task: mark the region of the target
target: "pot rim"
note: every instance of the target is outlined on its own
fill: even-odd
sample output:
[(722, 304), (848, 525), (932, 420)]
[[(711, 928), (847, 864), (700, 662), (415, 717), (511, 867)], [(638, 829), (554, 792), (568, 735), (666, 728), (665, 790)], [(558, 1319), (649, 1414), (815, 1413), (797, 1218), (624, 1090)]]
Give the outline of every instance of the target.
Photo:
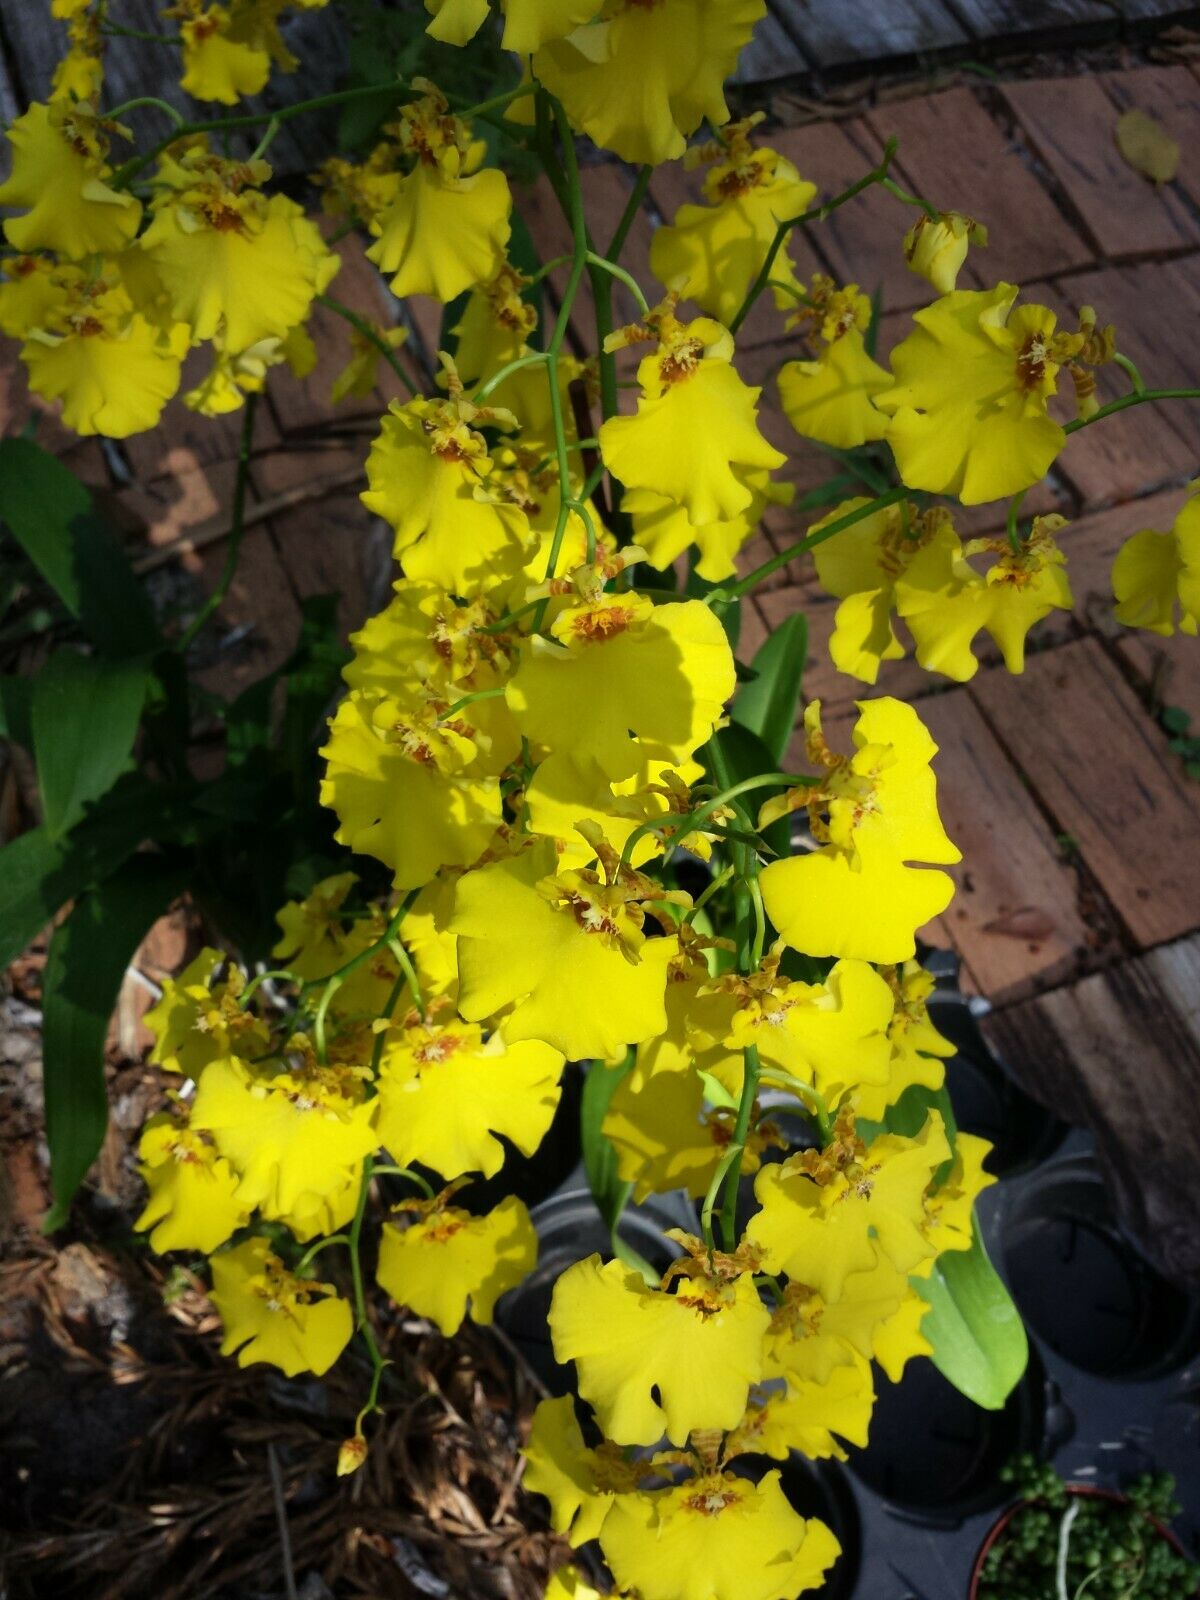
[[(987, 1533), (977, 1553), (971, 1574), (967, 1600), (979, 1600), (979, 1586), (986, 1558), (1018, 1512), (1027, 1507), (1040, 1503), (1035, 1499), (1024, 1498), (1013, 1502), (1000, 1514)], [(1068, 1483), (1064, 1485), (1067, 1496), (1084, 1499), (1101, 1499), (1120, 1504), (1131, 1504), (1129, 1497), (1120, 1491), (1087, 1484)], [(1190, 1559), (1184, 1546), (1172, 1529), (1158, 1518), (1148, 1513), (1143, 1513), (1146, 1522), (1184, 1559)], [(1200, 1597), (1200, 1588), (1194, 1593)]]

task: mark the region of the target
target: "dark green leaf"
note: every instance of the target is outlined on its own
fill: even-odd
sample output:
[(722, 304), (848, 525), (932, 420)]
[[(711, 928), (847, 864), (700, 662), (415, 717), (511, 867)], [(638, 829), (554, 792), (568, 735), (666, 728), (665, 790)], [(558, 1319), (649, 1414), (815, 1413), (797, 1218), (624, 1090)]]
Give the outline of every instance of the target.
[(27, 438), (0, 439), (0, 517), (37, 568), (100, 651), (115, 658), (153, 654), (162, 644), (148, 600), (114, 536), (94, 508), (89, 492), (60, 461)]
[(1021, 1319), (1007, 1290), (988, 1258), (976, 1224), (974, 1239), (969, 1251), (945, 1251), (936, 1261), (929, 1278), (913, 1277), (911, 1283), (932, 1308), (921, 1323), (921, 1331), (933, 1346), (933, 1363), (958, 1390), (984, 1409), (1000, 1410), (1025, 1371), (1028, 1359), (1028, 1341)]
[(807, 653), (807, 621), (798, 611), (789, 616), (763, 643), (753, 659), (754, 680), (741, 685), (735, 697), (731, 713), (734, 721), (760, 737), (773, 759), (776, 770), (781, 766), (795, 726)]
[(286, 764), (295, 777), (307, 779), (312, 758), (313, 745), (321, 720), (341, 686), (341, 674), (350, 654), (342, 640), (338, 623), (336, 595), (313, 595), (302, 601), (302, 624), (297, 646), (282, 668), (286, 689), (283, 735), (283, 752)]
[(584, 1163), (590, 1190), (607, 1227), (614, 1231), (632, 1187), (618, 1177), (616, 1151), (603, 1131), (602, 1124), (615, 1090), (633, 1066), (634, 1058), (632, 1051), (621, 1067), (610, 1067), (599, 1061), (591, 1062), (585, 1072), (581, 1110), (581, 1138)]
[(110, 1019), (126, 969), (149, 926), (184, 886), (185, 874), (156, 856), (138, 855), (103, 884), (83, 895), (52, 937), (44, 974), (43, 1040), (46, 1130), (51, 1162), (52, 1207), (42, 1226), (49, 1233), (64, 1223), (72, 1197), (99, 1151), (107, 1123), (107, 1100), (104, 1076), (104, 1045)]
[(71, 649), (61, 649), (48, 660), (33, 680), (30, 721), (46, 831), (51, 838), (60, 838), (82, 817), (86, 806), (106, 793), (129, 763), (147, 690), (148, 672), (146, 661), (87, 657)]
[(0, 677), (0, 737), (8, 738), (28, 748), (32, 745), (30, 722), (30, 703), (33, 683), (28, 679), (15, 677)]
[[(701, 752), (714, 781), (723, 789), (731, 787), (749, 777), (778, 771), (778, 763), (760, 737), (739, 722), (732, 722), (717, 732)], [(786, 856), (791, 853), (789, 825), (786, 817), (772, 824), (760, 835), (777, 855)], [(773, 791), (765, 789), (760, 793), (754, 791), (744, 797), (744, 804), (752, 822), (756, 819), (760, 805)]]
[(1168, 705), (1163, 707), (1160, 713), (1160, 721), (1163, 727), (1172, 734), (1181, 735), (1186, 733), (1190, 725), (1191, 718), (1188, 712), (1181, 707)]
[(194, 819), (194, 804), (189, 790), (170, 791), (132, 775), (117, 785), (65, 839), (55, 843), (42, 827), (28, 831), (0, 849), (0, 968), (16, 958), (69, 900), (112, 873), (147, 837), (168, 838), (183, 835)]
[(809, 491), (795, 500), (792, 506), (794, 512), (818, 509), (835, 504), (856, 494), (861, 486), (857, 475), (853, 473), (844, 473)]

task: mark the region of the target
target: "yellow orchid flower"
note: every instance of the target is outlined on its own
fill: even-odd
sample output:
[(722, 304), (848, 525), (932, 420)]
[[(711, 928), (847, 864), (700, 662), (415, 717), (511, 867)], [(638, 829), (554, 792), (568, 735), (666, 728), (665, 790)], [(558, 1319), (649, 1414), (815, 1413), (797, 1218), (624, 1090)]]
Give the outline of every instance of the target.
[(737, 475), (752, 493), (746, 508), (727, 520), (713, 521), (697, 526), (692, 523), (684, 506), (651, 488), (627, 488), (622, 499), (622, 510), (632, 518), (635, 542), (645, 551), (650, 565), (663, 572), (693, 545), (698, 553), (694, 571), (709, 583), (719, 583), (736, 574), (736, 557), (748, 540), (754, 535), (768, 506), (790, 506), (795, 494), (795, 484), (773, 482), (766, 469), (750, 468)]
[(785, 362), (778, 376), (782, 408), (799, 435), (842, 449), (850, 449), (885, 436), (889, 420), (874, 405), (876, 397), (890, 385), (890, 374), (867, 353), (864, 336), (871, 317), (870, 301), (853, 283), (840, 288), (827, 277), (818, 273), (812, 279), (804, 304), (789, 320), (789, 327), (800, 327), (815, 351), (814, 358)]
[(1126, 626), (1145, 628), (1166, 637), (1174, 633), (1177, 620), (1181, 632), (1194, 637), (1200, 629), (1200, 496), (1194, 483), (1168, 534), (1149, 529), (1134, 533), (1122, 546), (1112, 567), (1112, 585), (1116, 601), (1114, 616)]
[(793, 1450), (811, 1459), (849, 1459), (838, 1438), (860, 1447), (865, 1447), (875, 1400), (874, 1386), (869, 1362), (854, 1354), (847, 1363), (834, 1367), (824, 1381), (790, 1379), (786, 1392), (766, 1394), (753, 1403), (726, 1443), (726, 1460), (738, 1453), (761, 1453), (777, 1460), (786, 1460)]
[(390, 405), (367, 459), (368, 489), (361, 494), (364, 505), (389, 523), (396, 534), (394, 550), (408, 578), (434, 584), (461, 597), (473, 598), (517, 577), (526, 559), (530, 540), (527, 517), (516, 505), (486, 499), (481, 491), (493, 467), (484, 439), (473, 424), (513, 425), (511, 414), (491, 408), (480, 410), (463, 397), (461, 385), (454, 381), (448, 400), (419, 399)]
[(930, 1019), (926, 1003), (935, 986), (934, 976), (913, 960), (896, 967), (885, 968), (882, 974), (892, 989), (895, 1006), (887, 1031), (891, 1054), (886, 1082), (881, 1085), (858, 1084), (853, 1092), (852, 1101), (858, 1117), (871, 1121), (882, 1120), (887, 1107), (895, 1103), (910, 1086), (917, 1085), (936, 1090), (942, 1087), (946, 1072), (941, 1058), (955, 1055), (955, 1046), (938, 1031)]
[(262, 1055), (269, 1046), (269, 1033), (261, 1020), (238, 1003), (244, 984), (241, 972), (232, 967), (226, 979), (213, 987), (213, 975), (225, 958), (222, 951), (206, 946), (177, 977), (165, 980), (161, 997), (146, 1013), (143, 1022), (154, 1037), (149, 1062), (196, 1080), (210, 1062), (233, 1054)]
[(711, 608), (696, 600), (655, 606), (648, 598), (625, 592), (580, 601), (561, 610), (552, 625), (553, 643), (534, 637), (524, 648), (521, 665), (507, 686), (506, 700), (521, 731), (541, 753), (567, 752), (576, 763), (595, 762), (613, 784), (634, 777), (649, 756), (676, 763), (687, 760), (709, 736), (735, 686), (735, 671), (727, 637)]
[(0, 206), (17, 208), (24, 214), (4, 220), (3, 233), (14, 249), (27, 253), (46, 249), (75, 262), (93, 255), (110, 256), (119, 253), (136, 235), (142, 215), (142, 204), (127, 192), (115, 190), (105, 181), (113, 174), (107, 160), (112, 134), (125, 132), (117, 124), (98, 115), (90, 102), (57, 101), (34, 104), (10, 125), (6, 134), (12, 153), (12, 171), (0, 187)]
[(684, 1445), (691, 1430), (734, 1428), (745, 1412), (748, 1390), (763, 1377), (763, 1341), (771, 1316), (760, 1300), (751, 1271), (729, 1278), (706, 1275), (701, 1269), (678, 1275), (670, 1288), (653, 1289), (619, 1260), (603, 1264), (595, 1253), (562, 1273), (554, 1288), (549, 1317), (556, 1359), (575, 1362), (579, 1392), (592, 1405), (605, 1435), (620, 1444), (652, 1444), (664, 1434), (675, 1444)]
[(180, 82), (184, 91), (200, 101), (234, 105), (243, 97), (257, 94), (265, 87), (270, 73), (271, 59), (267, 53), (231, 36), (232, 16), (228, 6), (204, 0), (178, 0), (162, 14), (178, 19), (183, 46), (183, 75)]
[[(963, 546), (947, 520), (911, 558), (895, 581), (895, 608), (913, 633), (919, 664), (963, 683), (972, 679), (979, 664), (970, 647), (979, 629), (985, 629), (999, 644), (1008, 672), (1023, 672), (1026, 636), (1030, 628), (1055, 609), (1070, 611), (1074, 601), (1065, 569), (1065, 557), (1053, 536), (1066, 522), (1059, 516), (1038, 517), (1016, 551), (1005, 538), (972, 540)], [(984, 574), (971, 565), (971, 558), (986, 553), (996, 558)]]
[(614, 1496), (633, 1490), (650, 1470), (649, 1465), (627, 1455), (618, 1445), (604, 1439), (594, 1449), (585, 1445), (571, 1395), (541, 1400), (535, 1410), (524, 1454), (526, 1465), (524, 1487), (550, 1501), (550, 1527), (576, 1547), (596, 1538), (614, 1502)]
[(935, 1253), (924, 1232), (926, 1192), (936, 1170), (951, 1155), (941, 1118), (932, 1110), (920, 1134), (912, 1139), (885, 1133), (866, 1146), (852, 1133), (834, 1145), (834, 1160), (826, 1160), (809, 1151), (761, 1169), (754, 1190), (762, 1209), (751, 1218), (746, 1236), (762, 1249), (768, 1270), (782, 1272), (816, 1289), (828, 1301), (840, 1299), (848, 1275), (874, 1267), (877, 1249), (901, 1272), (911, 1272)]
[(241, 1368), (262, 1361), (280, 1368), (288, 1378), (308, 1371), (319, 1377), (333, 1366), (352, 1336), (353, 1322), (350, 1304), (336, 1295), (331, 1286), (291, 1274), (262, 1238), (255, 1237), (212, 1258), (213, 1285), (210, 1296), (224, 1327), (221, 1354), (236, 1354)]
[(475, 739), (470, 714), (443, 721), (436, 702), (415, 708), (374, 690), (353, 690), (341, 703), (330, 723), (329, 741), (319, 752), (327, 764), (320, 792), (321, 801), (336, 813), (340, 822), (335, 837), (351, 849), (374, 857), (392, 869), (397, 889), (427, 884), (442, 866), (470, 865), (487, 849), (503, 819), (499, 778), (489, 767), (484, 746)]
[[(594, 17), (601, 8), (602, 0), (502, 0), (505, 22), (501, 43), (503, 49), (527, 56), (550, 40), (563, 38)], [(432, 38), (460, 47), (472, 40), (489, 13), (488, 0), (425, 0), (425, 8), (433, 17), (426, 30)]]
[(45, 316), (60, 301), (59, 268), (51, 256), (30, 254), (10, 256), (0, 262), (3, 277), (0, 281), (0, 332), (11, 338), (24, 339), (32, 330), (42, 326)]
[(536, 306), (522, 297), (522, 290), (531, 282), (520, 270), (505, 261), (491, 278), (472, 289), (461, 319), (452, 330), (457, 339), (455, 354), (456, 368), (464, 382), (472, 383), (500, 368), (526, 351), (526, 340), (536, 330), (538, 319)]
[(983, 225), (957, 211), (941, 212), (936, 219), (923, 212), (904, 237), (903, 250), (909, 270), (926, 279), (940, 295), (953, 292), (970, 246), (985, 247), (988, 242), (988, 231)]
[(956, 496), (967, 506), (1012, 495), (1039, 482), (1065, 443), (1064, 429), (1047, 414), (1047, 401), (1055, 394), (1058, 369), (1082, 348), (1083, 335), (1056, 333), (1056, 315), (1041, 305), (1029, 304), (1013, 309), (1018, 287), (1004, 282), (987, 291), (956, 290), (914, 313), (915, 330), (891, 354), (894, 385), (876, 396), (875, 403), (892, 418), (887, 434), (902, 481), (910, 487)]
[(444, 96), (432, 85), (420, 80), (426, 92), (421, 99), (403, 108), (390, 131), (401, 151), (414, 159), (412, 170), (397, 181), (393, 198), (367, 223), (375, 239), (366, 256), (391, 278), (391, 290), (398, 298), (425, 293), (447, 304), (467, 289), (493, 278), (502, 266), (510, 234), (512, 198), (506, 177), (498, 168), (480, 168), (485, 148), (483, 141), (473, 140), (466, 124), (451, 114)]
[(827, 1526), (817, 1520), (800, 1518), (790, 1506), (780, 1486), (778, 1470), (768, 1471), (758, 1483), (721, 1471), (706, 1472), (673, 1487), (618, 1496), (599, 1534), (602, 1552), (619, 1585), (635, 1589), (642, 1600), (793, 1600), (797, 1594), (820, 1587), (842, 1548)]
[(405, 1202), (403, 1207), (413, 1215), (404, 1229), (390, 1223), (383, 1227), (377, 1275), (379, 1284), (393, 1300), (432, 1320), (447, 1338), (457, 1331), (467, 1314), (478, 1324), (490, 1324), (498, 1297), (521, 1282), (535, 1267), (538, 1241), (524, 1204), (508, 1195), (491, 1211), (480, 1217), (446, 1203), (443, 1197), (431, 1202)]
[(766, 1341), (766, 1374), (769, 1379), (784, 1378), (793, 1390), (809, 1383), (825, 1385), (833, 1371), (854, 1359), (877, 1360), (895, 1382), (908, 1358), (933, 1353), (930, 1345), (919, 1333), (919, 1323), (930, 1307), (910, 1285), (908, 1277), (880, 1252), (873, 1266), (846, 1276), (838, 1299), (829, 1301), (802, 1283), (787, 1283), (782, 1303), (775, 1308)]
[[(802, 178), (792, 163), (773, 149), (751, 146), (749, 132), (760, 116), (726, 125), (712, 145), (688, 152), (687, 165), (712, 162), (703, 182), (704, 205), (681, 205), (670, 225), (657, 229), (651, 242), (650, 267), (661, 283), (724, 324), (732, 322), (761, 267), (781, 221), (801, 216), (816, 196), (816, 185)], [(773, 260), (772, 277), (780, 283), (797, 284), (786, 239)], [(777, 307), (793, 304), (785, 289), (772, 289)]]
[(417, 1022), (391, 1030), (382, 1053), (377, 1087), (379, 1100), (378, 1141), (401, 1166), (418, 1160), (449, 1180), (472, 1171), (489, 1177), (498, 1172), (506, 1157), (497, 1135), (503, 1135), (528, 1157), (537, 1149), (549, 1127), (559, 1102), (563, 1055), (535, 1038), (507, 1045), (499, 1033), (485, 1041), (480, 1026), (455, 1020), (442, 1024)]
[(666, 968), (676, 948), (673, 938), (646, 938), (642, 930), (644, 915), (637, 888), (605, 885), (594, 874), (576, 871), (555, 875), (556, 858), (553, 841), (544, 842), (464, 875), (458, 882), (450, 930), (459, 935), (460, 1011), (467, 1020), (482, 1021), (513, 1005), (502, 1026), (507, 1042), (540, 1038), (571, 1059), (613, 1059), (628, 1045), (660, 1033), (665, 1023)]
[(611, 0), (603, 7), (603, 18), (537, 50), (532, 62), (535, 78), (562, 102), (572, 123), (596, 143), (635, 165), (660, 163), (683, 155), (686, 139), (706, 119), (714, 128), (729, 120), (722, 87), (765, 9), (764, 0), (667, 0), (650, 7), (633, 0)]
[(605, 465), (629, 488), (649, 488), (683, 507), (694, 526), (731, 519), (750, 506), (754, 492), (743, 476), (750, 469), (772, 470), (784, 465), (785, 457), (766, 441), (757, 425), (757, 402), (762, 390), (745, 385), (732, 364), (733, 340), (724, 327), (705, 317), (683, 325), (675, 318), (670, 297), (646, 326), (613, 335), (606, 345), (654, 337), (658, 348), (640, 362), (637, 375), (641, 390), (636, 416), (612, 416), (600, 427), (599, 438)]
[(158, 1253), (181, 1249), (211, 1253), (249, 1220), (252, 1208), (239, 1196), (239, 1177), (208, 1136), (191, 1128), (168, 1113), (159, 1113), (146, 1123), (138, 1146), (139, 1172), (149, 1191), (148, 1201), (133, 1225), (137, 1231), (151, 1230), (149, 1244)]
[(161, 158), (152, 221), (139, 241), (156, 269), (177, 319), (188, 324), (195, 340), (209, 340), (220, 332), (224, 351), (233, 356), (270, 337), (282, 339), (308, 316), (314, 296), (326, 288), (340, 267), (340, 258), (329, 250), (316, 227), (297, 203), (280, 194), (264, 197), (260, 188), (272, 173), (265, 161), (236, 161), (211, 153), (203, 143), (195, 143), (176, 156)]
[(115, 277), (91, 276), (73, 267), (62, 267), (54, 276), (55, 299), (42, 308), (40, 324), (28, 332), (21, 350), (32, 390), (47, 399), (63, 401), (63, 421), (80, 436), (102, 435), (123, 439), (155, 427), (167, 402), (179, 388), (182, 362), (189, 345), (188, 328), (180, 322), (163, 332), (139, 313), (124, 286)]
[[(983, 1164), (993, 1148), (989, 1141), (960, 1131), (955, 1140), (954, 1164), (945, 1180), (927, 1196), (925, 1234), (938, 1256), (948, 1251), (964, 1251), (971, 1248), (974, 1238), (974, 1206), (979, 1194), (997, 1181), (996, 1176), (985, 1171)], [(925, 1277), (932, 1270), (933, 1262), (931, 1257), (914, 1268), (916, 1276)]]
[(276, 1061), (254, 1069), (234, 1057), (211, 1063), (202, 1075), (191, 1109), (191, 1127), (210, 1133), (219, 1151), (240, 1175), (239, 1198), (271, 1217), (303, 1209), (306, 1196), (321, 1200), (342, 1192), (378, 1143), (374, 1127), (377, 1105), (364, 1098), (361, 1074), (341, 1066), (321, 1066), (299, 1052), (287, 1062)]
[(915, 952), (915, 930), (947, 907), (954, 888), (948, 874), (910, 863), (955, 863), (961, 856), (946, 835), (937, 812), (935, 780), (930, 765), (937, 748), (913, 708), (891, 697), (862, 702), (853, 735), (856, 752), (851, 758), (831, 755), (820, 732), (820, 704), (814, 700), (804, 712), (811, 754), (827, 768), (819, 789), (797, 791), (762, 808), (763, 824), (798, 804), (807, 804), (818, 849), (767, 865), (760, 880), (767, 913), (785, 942), (806, 954), (842, 956), (883, 963), (909, 960)]

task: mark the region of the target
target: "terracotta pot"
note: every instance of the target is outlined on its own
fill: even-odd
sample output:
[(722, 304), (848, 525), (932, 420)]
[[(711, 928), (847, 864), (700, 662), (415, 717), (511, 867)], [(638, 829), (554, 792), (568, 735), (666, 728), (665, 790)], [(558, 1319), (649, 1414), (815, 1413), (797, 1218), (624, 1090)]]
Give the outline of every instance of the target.
[[(973, 1566), (967, 1600), (979, 1600), (979, 1592), (984, 1563), (990, 1551), (1006, 1530), (1017, 1513), (1034, 1501), (1018, 1501), (1005, 1510), (990, 1529), (979, 1549)], [(1086, 1485), (1066, 1485), (1066, 1491), (1070, 1497), (1100, 1499), (1128, 1505), (1128, 1498), (1119, 1492)], [(1177, 1554), (1186, 1559), (1187, 1553), (1180, 1541), (1168, 1526), (1155, 1517), (1147, 1516), (1146, 1520)], [(1200, 1589), (1195, 1595), (1200, 1598)]]

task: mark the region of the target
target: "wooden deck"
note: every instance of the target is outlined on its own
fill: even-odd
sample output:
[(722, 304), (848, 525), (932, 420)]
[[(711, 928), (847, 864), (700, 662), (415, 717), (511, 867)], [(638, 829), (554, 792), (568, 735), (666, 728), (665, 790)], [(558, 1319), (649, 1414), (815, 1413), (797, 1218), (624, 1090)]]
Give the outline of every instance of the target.
[[(1040, 625), (1025, 676), (1013, 679), (990, 657), (969, 686), (948, 685), (905, 661), (886, 665), (876, 691), (914, 700), (942, 748), (937, 767), (947, 827), (965, 849), (955, 902), (929, 937), (958, 951), (966, 984), (992, 1002), (991, 1035), (1029, 1087), (1095, 1127), (1134, 1221), (1172, 1269), (1200, 1277), (1200, 1255), (1177, 1220), (1200, 1162), (1200, 1039), (1195, 982), (1200, 936), (1200, 786), (1186, 777), (1157, 718), (1162, 705), (1182, 706), (1200, 724), (1200, 644), (1126, 633), (1112, 625), (1109, 568), (1118, 545), (1141, 526), (1167, 527), (1200, 463), (1200, 404), (1115, 418), (1074, 438), (1027, 509), (1063, 511), (1075, 610)], [(991, 248), (973, 255), (964, 282), (1021, 281), (1030, 297), (1069, 315), (1085, 302), (1116, 322), (1122, 346), (1154, 384), (1196, 383), (1200, 362), (1190, 331), (1200, 310), (1200, 66), (1184, 60), (1083, 76), (961, 82), (834, 120), (770, 130), (772, 140), (827, 194), (860, 175), (898, 134), (897, 178), (943, 205), (966, 205), (991, 228)], [(304, 595), (337, 589), (348, 629), (387, 595), (388, 544), (357, 498), (363, 453), (392, 385), (337, 412), (335, 437), (321, 439), (330, 379), (347, 354), (342, 325), (321, 312), (313, 325), (321, 362), (304, 383), (274, 374), (255, 442), (252, 524), (205, 684), (230, 695), (290, 650)], [(160, 429), (120, 446), (73, 440), (49, 417), (39, 431), (98, 492), (133, 540), (141, 563), (168, 592), (211, 583), (221, 566), (237, 421), (203, 422), (174, 401)], [(902, 8), (842, 0), (777, 3), (752, 68), (773, 75), (786, 47), (796, 73), (832, 67), (855, 35), (859, 52), (915, 53), (912, 18), (960, 52), (963, 40), (1011, 38), (1023, 18), (1111, 28), (1114, 8), (1097, 0), (925, 0)], [(825, 270), (883, 293), (883, 349), (903, 335), (924, 287), (904, 270), (898, 245), (909, 218), (888, 196), (873, 190), (795, 244), (802, 271)], [(782, 570), (747, 611), (743, 654), (795, 608), (808, 613), (812, 651), (806, 685), (835, 729), (850, 722), (863, 687), (833, 671), (826, 648), (835, 609), (805, 565)], [(790, 454), (789, 473), (803, 491), (830, 477), (829, 459), (796, 438), (780, 411), (772, 376), (789, 352), (769, 314), (754, 315), (738, 340), (741, 369), (764, 387), (764, 430)], [(1112, 141), (1118, 115), (1133, 105), (1159, 116), (1185, 152), (1179, 178), (1158, 190), (1121, 164)], [(645, 283), (651, 233), (697, 185), (674, 166), (656, 171), (625, 262)], [(0, 0), (9, 64), (19, 74), (19, 91), (0, 78), (0, 99), (34, 91), (47, 29), (13, 28), (33, 0)], [(380, 279), (348, 238), (336, 295), (367, 315), (395, 315)], [(588, 211), (605, 237), (624, 206), (631, 175), (617, 163), (585, 168)], [(0, 349), (0, 429), (21, 429), (33, 409), (11, 343)], [(544, 258), (564, 249), (566, 225), (541, 190), (519, 201)], [(778, 511), (746, 555), (750, 565), (801, 535), (802, 521)], [(409, 308), (416, 353), (436, 350), (440, 310), (420, 301)], [(997, 532), (1004, 506), (981, 507), (962, 520), (974, 533)], [(1176, 7), (1126, 4), (1124, 27), (1156, 19)], [(122, 18), (134, 25), (154, 8), (127, 0)], [(294, 159), (306, 164), (311, 130), (298, 128)], [(884, 10), (908, 21), (870, 33)], [(579, 348), (591, 347), (580, 301)], [(1153, 1115), (1130, 1109), (1152, 1094)]]

